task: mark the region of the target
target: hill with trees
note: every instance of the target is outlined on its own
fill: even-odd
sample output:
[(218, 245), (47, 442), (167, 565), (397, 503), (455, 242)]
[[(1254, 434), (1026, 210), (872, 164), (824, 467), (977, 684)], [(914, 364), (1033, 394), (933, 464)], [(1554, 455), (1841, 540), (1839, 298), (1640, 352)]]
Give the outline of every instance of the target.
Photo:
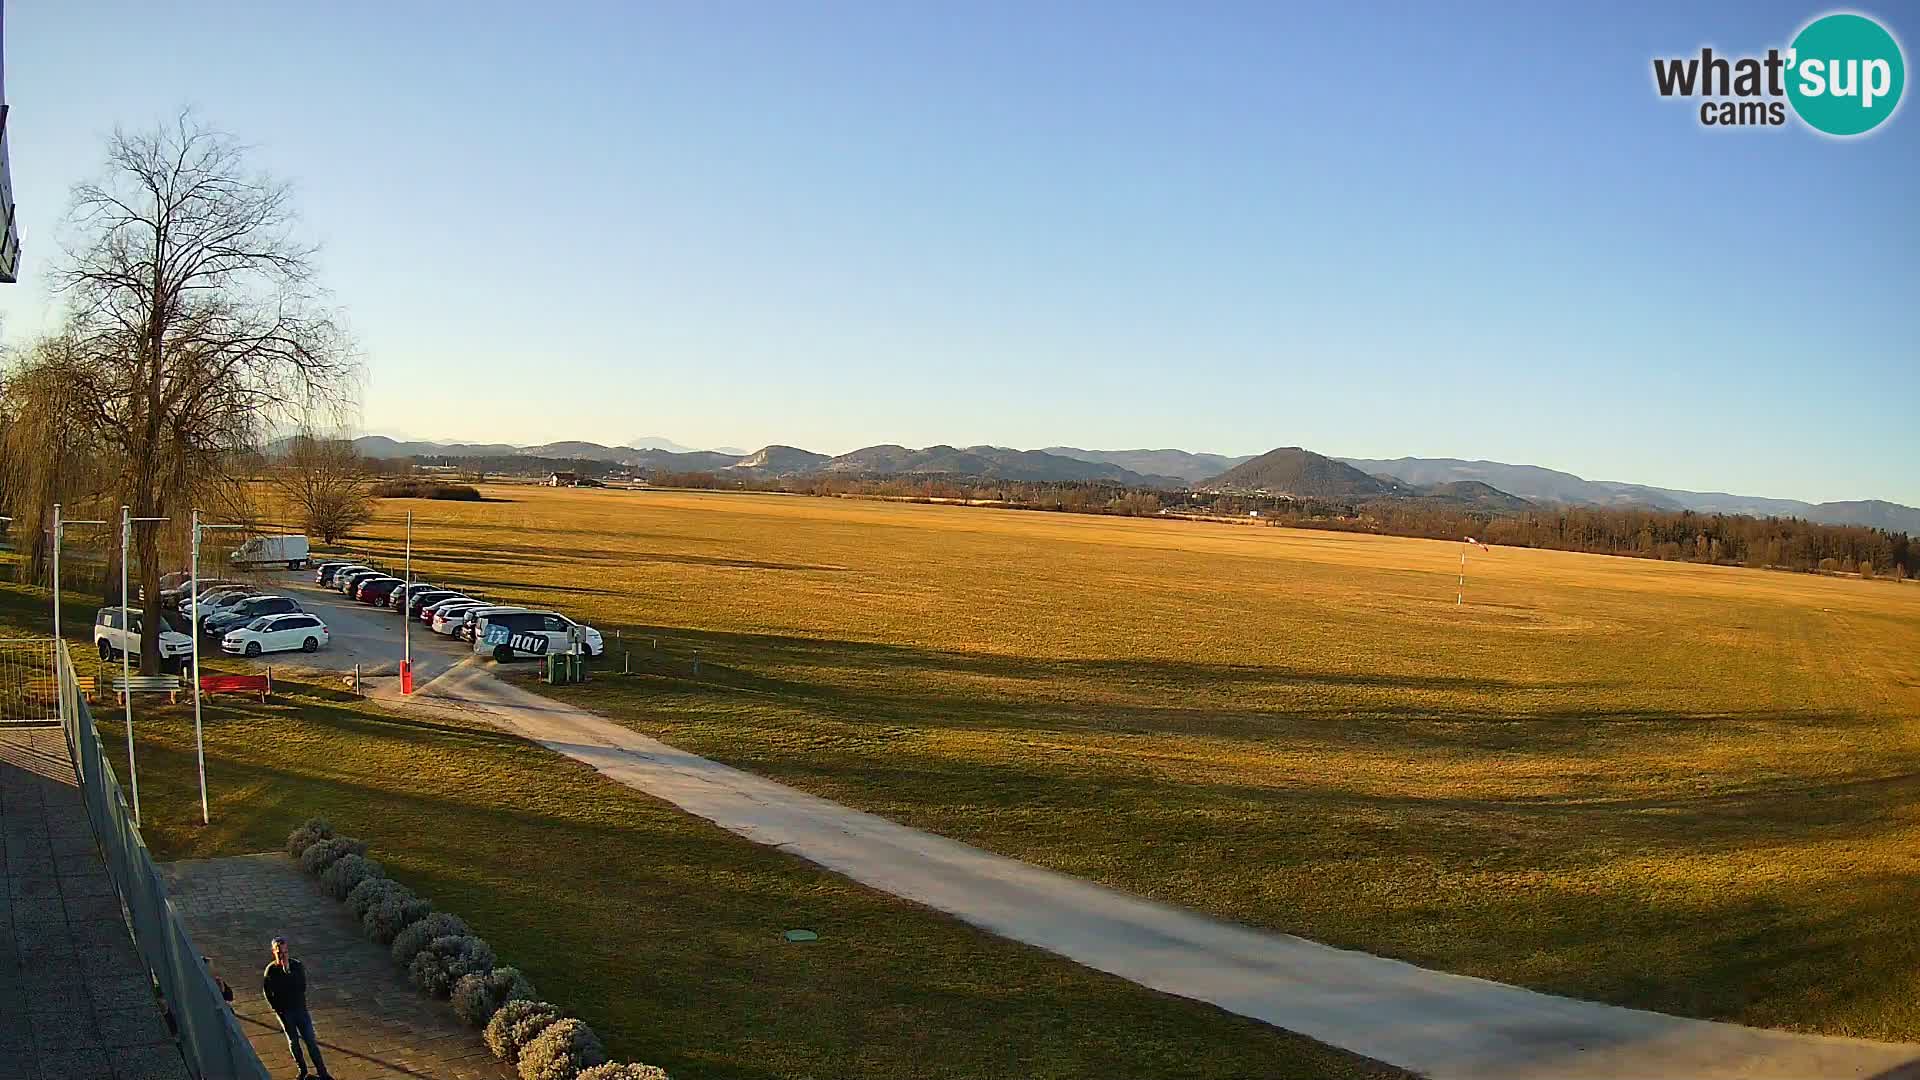
[(1200, 484), (1200, 490), (1233, 493), (1253, 493), (1291, 496), (1295, 498), (1361, 499), (1418, 494), (1417, 489), (1401, 482), (1370, 475), (1350, 465), (1298, 447), (1282, 447), (1246, 461)]

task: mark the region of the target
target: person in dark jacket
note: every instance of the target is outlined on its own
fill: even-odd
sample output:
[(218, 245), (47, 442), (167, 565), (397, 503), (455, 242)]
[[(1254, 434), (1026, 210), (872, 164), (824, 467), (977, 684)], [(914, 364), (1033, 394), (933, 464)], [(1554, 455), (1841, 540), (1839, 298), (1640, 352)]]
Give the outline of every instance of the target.
[(292, 957), (289, 943), (285, 937), (275, 937), (271, 943), (273, 960), (263, 972), (263, 992), (269, 1005), (275, 1013), (285, 1033), (291, 1054), (299, 1068), (299, 1077), (303, 1080), (310, 1075), (301, 1044), (303, 1038), (320, 1080), (331, 1080), (321, 1055), (312, 1020), (306, 1005), (306, 973), (303, 963)]

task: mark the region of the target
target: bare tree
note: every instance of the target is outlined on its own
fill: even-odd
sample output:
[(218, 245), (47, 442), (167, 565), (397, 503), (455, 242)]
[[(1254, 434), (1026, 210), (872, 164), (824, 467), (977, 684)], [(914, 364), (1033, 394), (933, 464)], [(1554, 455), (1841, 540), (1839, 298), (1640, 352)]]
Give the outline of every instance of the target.
[(353, 528), (372, 520), (371, 477), (366, 463), (348, 440), (297, 435), (289, 442), (285, 459), (271, 472), (271, 484), (303, 514), (305, 531), (330, 544)]
[[(135, 516), (171, 518), (176, 536), (193, 496), (235, 456), (246, 453), (275, 423), (344, 405), (353, 383), (350, 353), (331, 312), (321, 304), (313, 282), (313, 249), (294, 239), (291, 197), (287, 186), (248, 168), (245, 147), (185, 115), (152, 132), (116, 132), (109, 142), (104, 176), (75, 188), (69, 218), (77, 238), (55, 280), (69, 300), (69, 332), (78, 355), (68, 369), (85, 421), (112, 450), (120, 470), (115, 487)], [(139, 580), (149, 596), (158, 594), (160, 531), (150, 526), (136, 529)], [(141, 649), (143, 670), (157, 670), (160, 620), (148, 619)]]

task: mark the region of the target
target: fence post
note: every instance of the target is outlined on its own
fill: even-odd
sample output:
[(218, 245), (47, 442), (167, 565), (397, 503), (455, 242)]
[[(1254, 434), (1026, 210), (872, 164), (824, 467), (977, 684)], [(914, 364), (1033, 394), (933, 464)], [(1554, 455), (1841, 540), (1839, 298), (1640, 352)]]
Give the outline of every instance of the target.
[(693, 651), (692, 663), (693, 675), (700, 675), (700, 654), (698, 650)]

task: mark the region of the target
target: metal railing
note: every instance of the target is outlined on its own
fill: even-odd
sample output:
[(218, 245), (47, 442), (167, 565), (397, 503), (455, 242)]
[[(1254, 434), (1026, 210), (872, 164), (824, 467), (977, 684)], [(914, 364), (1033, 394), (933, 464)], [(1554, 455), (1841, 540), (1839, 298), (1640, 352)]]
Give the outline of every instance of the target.
[(51, 637), (33, 638), (0, 638), (0, 726), (27, 724), (51, 724), (59, 721), (57, 681)]
[(59, 713), (92, 829), (116, 889), (131, 918), (133, 941), (170, 1011), (187, 1065), (202, 1080), (270, 1080), (269, 1073), (249, 1044), (167, 894), (98, 737), (84, 696), (80, 693), (70, 652), (64, 641), (52, 646), (57, 667)]

